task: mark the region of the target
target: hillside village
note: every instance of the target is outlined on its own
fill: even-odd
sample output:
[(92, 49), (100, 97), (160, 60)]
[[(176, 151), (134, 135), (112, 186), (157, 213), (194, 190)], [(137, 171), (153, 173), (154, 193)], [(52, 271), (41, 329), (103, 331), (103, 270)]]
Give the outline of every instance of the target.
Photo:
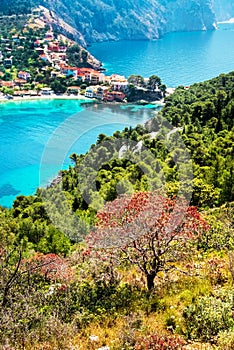
[(0, 88), (3, 96), (9, 99), (21, 96), (37, 96), (58, 94), (75, 95), (79, 95), (108, 102), (117, 101), (121, 102), (127, 100), (129, 101), (140, 100), (152, 101), (161, 99), (166, 91), (166, 86), (161, 84), (160, 78), (154, 76), (149, 79), (145, 79), (139, 76), (132, 76), (128, 79), (115, 73), (110, 76), (105, 75), (100, 63), (91, 56), (87, 50), (70, 39), (59, 33), (48, 24), (46, 19), (40, 11), (34, 11), (33, 15), (27, 16), (22, 15), (16, 16), (11, 16), (10, 25), (6, 16), (0, 17)]

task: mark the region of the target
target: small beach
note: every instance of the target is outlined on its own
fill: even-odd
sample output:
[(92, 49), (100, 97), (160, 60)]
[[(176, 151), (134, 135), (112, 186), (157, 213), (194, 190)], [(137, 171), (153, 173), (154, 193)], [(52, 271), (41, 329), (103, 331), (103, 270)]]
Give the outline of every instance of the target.
[(51, 95), (47, 95), (29, 96), (22, 96), (24, 97), (18, 96), (12, 96), (12, 98), (9, 98), (3, 95), (0, 95), (0, 102), (11, 102), (24, 101), (43, 100), (77, 100), (94, 101), (94, 99), (92, 99), (88, 98), (83, 95), (78, 95), (70, 94), (72, 95), (62, 94), (59, 95), (55, 94), (49, 94)]

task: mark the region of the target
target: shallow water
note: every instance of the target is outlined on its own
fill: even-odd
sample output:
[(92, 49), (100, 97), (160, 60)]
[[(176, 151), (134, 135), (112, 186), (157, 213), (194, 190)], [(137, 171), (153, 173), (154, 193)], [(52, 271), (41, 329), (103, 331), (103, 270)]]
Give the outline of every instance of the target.
[(16, 196), (22, 194), (26, 195), (33, 194), (38, 186), (47, 184), (57, 173), (60, 169), (68, 167), (71, 162), (69, 157), (73, 152), (80, 153), (84, 153), (89, 149), (90, 145), (96, 142), (97, 137), (101, 132), (110, 135), (118, 129), (121, 130), (126, 126), (134, 126), (151, 118), (155, 107), (151, 105), (137, 108), (133, 106), (110, 105), (86, 103), (82, 105), (80, 101), (76, 100), (41, 100), (37, 101), (7, 102), (0, 104), (0, 113), (1, 117), (0, 130), (1, 143), (0, 146), (0, 165), (1, 169), (0, 180), (0, 204), (7, 207), (11, 206)]

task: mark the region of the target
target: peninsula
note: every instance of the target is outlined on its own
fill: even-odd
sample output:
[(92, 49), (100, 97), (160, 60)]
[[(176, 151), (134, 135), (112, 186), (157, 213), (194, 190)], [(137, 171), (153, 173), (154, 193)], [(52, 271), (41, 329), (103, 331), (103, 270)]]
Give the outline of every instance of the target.
[(10, 21), (8, 16), (4, 16), (0, 17), (0, 41), (1, 45), (0, 56), (0, 89), (3, 98), (11, 99), (15, 97), (33, 97), (46, 96), (53, 97), (56, 95), (76, 96), (90, 98), (94, 98), (106, 102), (111, 102), (116, 101), (120, 102), (127, 101), (131, 102), (142, 101), (154, 101), (162, 99), (165, 95), (166, 91), (166, 86), (162, 83), (160, 78), (155, 75), (148, 78), (144, 78), (139, 75), (133, 75), (127, 78), (118, 74), (114, 74), (107, 76), (101, 67), (101, 63), (94, 58), (88, 51), (79, 44), (53, 29), (48, 18), (48, 12), (45, 8), (41, 7), (35, 10), (29, 15), (25, 15), (11, 16)]

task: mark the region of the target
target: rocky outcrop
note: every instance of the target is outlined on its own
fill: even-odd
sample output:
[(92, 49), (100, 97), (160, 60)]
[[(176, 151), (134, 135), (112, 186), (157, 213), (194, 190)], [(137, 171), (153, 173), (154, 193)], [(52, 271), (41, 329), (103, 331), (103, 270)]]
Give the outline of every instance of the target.
[(214, 29), (215, 17), (212, 8), (212, 0), (115, 0), (94, 0), (90, 1), (86, 0), (41, 0), (42, 4), (51, 10), (65, 21), (75, 28), (80, 35), (84, 37), (86, 43), (99, 41), (128, 39), (133, 40), (156, 39), (168, 32), (173, 31), (184, 31)]
[(168, 32), (175, 31), (184, 31), (207, 30), (215, 28), (216, 16), (218, 20), (227, 19), (234, 16), (234, 4), (233, 0), (120, 0), (29, 0), (0, 0), (0, 13), (26, 11), (31, 6), (35, 6), (42, 5), (49, 10), (54, 21), (58, 23), (58, 27), (62, 30), (64, 22), (73, 28), (73, 35), (81, 44), (109, 40), (116, 40), (127, 39), (132, 40), (147, 39), (151, 40), (156, 39)]
[(206, 30), (215, 29), (216, 25), (215, 15), (213, 11), (211, 1), (203, 1), (189, 0), (191, 1), (183, 0), (177, 1), (170, 1), (166, 6), (165, 4), (166, 12), (165, 16), (167, 20), (164, 30), (165, 32), (178, 31), (187, 31)]
[(232, 0), (213, 0), (213, 7), (216, 17), (217, 21), (223, 21), (228, 20), (232, 18), (234, 18), (234, 1)]

